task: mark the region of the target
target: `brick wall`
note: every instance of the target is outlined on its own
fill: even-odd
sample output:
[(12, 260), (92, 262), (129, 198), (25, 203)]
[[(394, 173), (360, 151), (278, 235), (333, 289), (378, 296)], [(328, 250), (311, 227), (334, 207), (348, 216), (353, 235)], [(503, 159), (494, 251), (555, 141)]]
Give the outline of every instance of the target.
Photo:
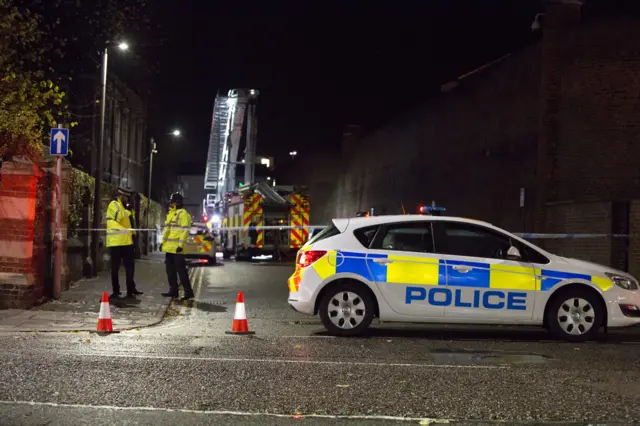
[[(612, 221), (612, 206), (610, 202), (594, 202), (590, 203), (566, 203), (547, 206), (545, 229), (551, 233), (588, 234), (610, 234)], [(611, 238), (597, 238), (595, 239), (553, 239), (541, 241), (533, 241), (550, 252), (564, 256), (571, 257), (606, 265), (610, 264), (612, 255)]]
[(635, 276), (640, 278), (640, 200), (635, 200), (630, 203), (629, 223), (630, 221), (629, 231), (632, 236), (629, 240), (628, 255), (629, 272)]
[[(557, 80), (554, 96), (555, 110), (557, 117), (553, 124), (555, 131), (549, 138), (549, 147), (542, 161), (553, 165), (550, 171), (547, 200), (632, 199), (640, 197), (640, 169), (637, 164), (640, 154), (640, 75), (640, 19), (594, 16), (585, 16), (579, 24), (568, 24), (551, 35), (544, 43), (552, 43), (557, 54), (544, 66), (550, 80)], [(551, 126), (548, 119), (544, 126)]]
[(39, 169), (31, 163), (3, 163), (0, 178), (0, 308), (19, 307), (31, 306), (39, 293), (35, 281), (33, 268), (34, 240), (34, 227), (36, 211), (36, 202), (37, 184), (40, 173)]
[[(637, 71), (640, 61), (640, 17), (620, 14), (602, 14), (596, 7), (589, 14), (579, 5), (556, 5), (549, 9), (544, 23), (541, 113), (538, 167), (540, 171), (537, 187), (541, 203), (537, 212), (539, 231), (555, 233), (603, 233), (628, 234), (637, 229), (637, 206), (629, 201), (640, 197), (640, 169), (637, 165), (640, 152), (640, 80)], [(607, 238), (603, 239), (551, 241), (544, 243), (551, 251), (640, 273), (636, 239)]]
[[(49, 297), (54, 297), (51, 263), (52, 245), (52, 235), (54, 215), (52, 193), (55, 181), (52, 171), (53, 163), (47, 160), (40, 165), (19, 161), (3, 163), (0, 172), (0, 308), (28, 308)], [(68, 208), (68, 190), (70, 179), (69, 167), (67, 163), (63, 169), (60, 210), (63, 230), (62, 235), (63, 258), (62, 280), (63, 290), (66, 286), (68, 271), (66, 259), (66, 223)]]
[[(312, 196), (312, 217), (345, 217), (374, 206), (379, 214), (400, 213), (403, 205), (408, 212), (415, 212), (418, 205), (434, 200), (447, 208), (449, 214), (483, 219), (513, 231), (564, 233), (632, 233), (640, 231), (640, 208), (637, 201), (640, 197), (640, 16), (603, 13), (596, 4), (587, 14), (578, 4), (551, 5), (546, 12), (541, 42), (462, 82), (459, 86), (429, 101), (422, 107), (365, 134), (351, 131), (345, 139), (342, 152), (332, 152), (322, 161), (310, 157), (296, 172), (296, 180), (309, 180)], [(606, 239), (537, 241), (552, 251), (640, 273), (640, 240)], [(526, 189), (525, 210), (519, 207), (520, 187)]]
[(334, 198), (334, 216), (353, 216), (355, 212), (373, 207), (381, 214), (401, 213), (403, 204), (407, 211), (414, 213), (419, 205), (433, 200), (446, 207), (451, 214), (483, 219), (516, 231), (523, 229), (523, 213), (519, 206), (520, 188), (526, 188), (528, 196), (532, 194), (538, 130), (538, 115), (540, 50), (535, 46), (514, 55), (477, 76), (465, 81), (451, 92), (442, 94), (421, 108), (375, 131), (348, 142), (350, 146), (343, 158), (343, 171)]

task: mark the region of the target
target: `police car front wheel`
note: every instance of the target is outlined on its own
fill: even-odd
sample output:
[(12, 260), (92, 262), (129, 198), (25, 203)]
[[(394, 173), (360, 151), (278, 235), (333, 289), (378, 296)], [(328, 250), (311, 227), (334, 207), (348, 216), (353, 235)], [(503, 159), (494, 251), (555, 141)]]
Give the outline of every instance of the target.
[(323, 296), (319, 309), (320, 316), (324, 326), (331, 334), (342, 336), (349, 336), (358, 335), (368, 328), (372, 321), (374, 310), (374, 304), (370, 294), (360, 286), (354, 283), (345, 282), (336, 285), (329, 289)]
[(597, 334), (604, 321), (605, 309), (600, 299), (593, 291), (576, 288), (556, 294), (547, 311), (547, 324), (551, 332), (555, 335), (565, 340), (576, 342), (589, 340)]

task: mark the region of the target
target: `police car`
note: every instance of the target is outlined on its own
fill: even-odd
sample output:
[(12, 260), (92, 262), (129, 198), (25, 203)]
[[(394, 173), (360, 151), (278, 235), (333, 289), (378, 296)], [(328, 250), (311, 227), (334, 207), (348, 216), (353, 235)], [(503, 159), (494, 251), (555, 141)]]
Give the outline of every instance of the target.
[(216, 264), (216, 253), (217, 247), (213, 233), (210, 230), (205, 223), (193, 222), (184, 252), (186, 258), (206, 261), (211, 264)]
[(603, 266), (551, 254), (512, 234), (485, 222), (445, 216), (402, 215), (335, 219), (331, 225), (313, 237), (298, 253), (295, 273), (289, 278), (289, 305), (303, 314), (319, 315), (326, 329), (333, 334), (345, 336), (358, 335), (368, 328), (375, 316), (385, 322), (527, 325), (541, 325), (559, 337), (571, 341), (589, 340), (603, 327), (624, 327), (640, 323), (640, 294), (638, 281), (629, 274)]

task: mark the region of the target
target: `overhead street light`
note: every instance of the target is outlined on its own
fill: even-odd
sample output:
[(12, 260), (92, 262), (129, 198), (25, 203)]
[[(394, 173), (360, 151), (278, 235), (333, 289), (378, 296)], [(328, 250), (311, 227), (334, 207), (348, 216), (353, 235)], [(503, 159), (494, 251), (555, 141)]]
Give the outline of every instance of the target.
[(181, 135), (181, 131), (177, 129), (176, 129), (172, 131), (172, 135), (176, 137), (179, 137)]
[[(93, 264), (93, 276), (97, 275), (99, 231), (101, 227), (102, 209), (102, 202), (101, 185), (103, 173), (103, 157), (105, 133), (106, 97), (107, 78), (108, 70), (108, 60), (109, 44), (104, 48), (103, 57), (101, 91), (101, 99), (99, 143), (96, 158), (96, 166), (94, 188), (94, 214), (92, 223), (93, 231), (91, 239), (91, 257)], [(126, 42), (122, 41), (117, 46), (121, 51), (125, 51), (130, 47)]]
[(295, 159), (295, 158), (297, 155), (298, 154), (297, 151), (290, 151), (289, 155), (293, 158), (291, 159)]

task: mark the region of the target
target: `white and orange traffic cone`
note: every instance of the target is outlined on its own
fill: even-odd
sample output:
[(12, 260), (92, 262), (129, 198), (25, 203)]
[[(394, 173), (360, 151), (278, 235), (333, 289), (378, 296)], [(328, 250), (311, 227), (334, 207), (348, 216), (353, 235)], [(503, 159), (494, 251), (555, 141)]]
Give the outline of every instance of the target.
[(246, 314), (244, 300), (244, 296), (242, 292), (239, 292), (237, 296), (236, 307), (231, 331), (227, 331), (226, 334), (242, 335), (246, 335), (255, 334), (255, 332), (249, 331), (248, 326), (248, 322), (246, 318)]
[(102, 297), (98, 319), (97, 332), (113, 332), (113, 328), (111, 316), (110, 311), (109, 300), (109, 296), (107, 292), (104, 292)]

